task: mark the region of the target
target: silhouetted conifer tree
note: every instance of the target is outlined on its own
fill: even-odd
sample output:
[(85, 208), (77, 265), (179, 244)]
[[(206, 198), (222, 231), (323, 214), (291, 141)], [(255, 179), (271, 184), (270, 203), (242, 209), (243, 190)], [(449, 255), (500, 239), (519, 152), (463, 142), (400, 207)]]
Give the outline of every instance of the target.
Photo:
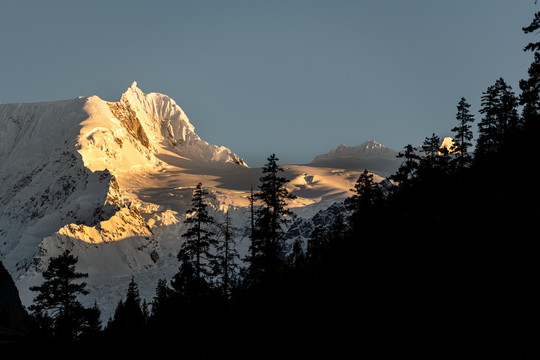
[(491, 86), (483, 93), (482, 100), (482, 108), (480, 111), (484, 116), (478, 125), (479, 133), (476, 148), (477, 157), (484, 154), (494, 153), (497, 149), (498, 135), (497, 137), (498, 132), (497, 107), (498, 103), (496, 86)]
[[(347, 224), (345, 223), (343, 215), (338, 214), (335, 218), (327, 232), (327, 243), (335, 244), (339, 242), (343, 242), (347, 236), (348, 228)], [(372, 179), (371, 179), (367, 181), (372, 181)], [(354, 212), (354, 207), (353, 210)]]
[(514, 132), (520, 127), (520, 120), (517, 111), (518, 101), (511, 88), (502, 78), (500, 78), (482, 94), (482, 107), (480, 111), (483, 115), (482, 121), (478, 124), (479, 134), (477, 142), (476, 151), (476, 156), (483, 156), (496, 153), (501, 147), (509, 133)]
[(328, 234), (323, 227), (319, 225), (315, 227), (311, 233), (307, 243), (306, 255), (309, 260), (313, 263), (319, 263), (322, 258), (327, 244)]
[[(523, 50), (533, 52), (533, 60), (528, 69), (528, 78), (520, 81), (519, 85), (521, 92), (519, 99), (519, 103), (523, 106), (522, 111), (522, 121), (526, 132), (532, 139), (536, 137), (540, 128), (540, 91), (537, 90), (540, 89), (540, 42), (530, 42)], [(536, 12), (534, 18), (530, 25), (522, 29), (525, 34), (536, 33), (540, 28), (540, 12)], [(528, 149), (525, 151), (530, 151), (533, 149)]]
[(540, 52), (536, 51), (534, 54), (534, 59), (529, 68), (528, 71), (529, 78), (525, 80), (521, 80), (519, 84), (521, 91), (519, 100), (521, 105), (523, 105), (522, 112), (522, 118), (524, 122), (524, 125), (527, 130), (536, 131), (540, 125), (540, 93), (538, 90), (540, 87)]
[(293, 244), (291, 251), (287, 258), (289, 266), (298, 268), (302, 266), (305, 262), (306, 258), (306, 256), (303, 249), (301, 240), (300, 239), (296, 239)]
[(410, 144), (408, 144), (403, 151), (399, 152), (397, 156), (399, 158), (404, 158), (403, 162), (398, 169), (396, 173), (390, 176), (390, 179), (397, 182), (401, 187), (405, 187), (410, 185), (411, 181), (416, 177), (416, 173), (419, 165), (418, 165), (420, 157), (417, 153), (417, 149)]
[(263, 175), (260, 179), (259, 192), (255, 194), (255, 199), (262, 203), (256, 213), (256, 222), (257, 234), (255, 250), (255, 257), (259, 259), (259, 268), (264, 271), (273, 273), (284, 259), (284, 245), (282, 237), (284, 230), (284, 226), (291, 221), (292, 213), (287, 207), (287, 201), (297, 198), (288, 192), (286, 185), (290, 180), (278, 175), (284, 170), (277, 163), (278, 159), (273, 153), (268, 159), (267, 164), (262, 168)]
[(112, 339), (127, 340), (135, 340), (139, 338), (143, 335), (143, 330), (147, 319), (145, 305), (142, 304), (139, 293), (138, 286), (132, 277), (127, 290), (125, 300), (120, 300), (116, 308), (113, 316), (108, 322), (106, 331)]
[(373, 173), (369, 173), (366, 168), (359, 177), (356, 182), (353, 189), (349, 189), (354, 193), (350, 199), (350, 203), (352, 207), (353, 211), (362, 208), (368, 208), (373, 205), (376, 201), (380, 199), (381, 195), (379, 188), (373, 179)]
[(177, 257), (179, 261), (179, 271), (175, 274), (171, 280), (171, 286), (175, 293), (177, 300), (181, 300), (182, 302), (189, 303), (194, 299), (201, 294), (201, 288), (205, 288), (207, 284), (203, 286), (200, 280), (196, 275), (196, 271), (191, 258), (186, 254), (180, 251)]
[(237, 260), (240, 258), (235, 246), (236, 244), (234, 237), (235, 230), (231, 224), (228, 211), (225, 218), (225, 222), (222, 227), (222, 239), (217, 242), (216, 251), (216, 269), (215, 273), (221, 278), (221, 286), (224, 297), (228, 297), (230, 292), (231, 284), (236, 281), (237, 271), (239, 267)]
[(353, 189), (350, 189), (353, 193), (349, 200), (349, 207), (352, 211), (349, 221), (349, 225), (354, 233), (358, 235), (361, 233), (361, 229), (368, 223), (373, 211), (373, 208), (379, 203), (382, 198), (382, 194), (377, 184), (373, 178), (373, 174), (369, 173), (366, 168), (359, 177), (356, 182)]
[(175, 278), (177, 282), (173, 283), (173, 287), (177, 290), (182, 289), (187, 291), (192, 285), (196, 287), (192, 289), (197, 293), (205, 290), (209, 285), (209, 278), (212, 274), (213, 261), (215, 257), (211, 252), (211, 249), (216, 246), (217, 242), (214, 231), (214, 221), (213, 217), (209, 215), (205, 198), (209, 193), (202, 188), (202, 184), (200, 182), (194, 191), (190, 209), (187, 212), (187, 217), (184, 222), (188, 227), (186, 231), (182, 236), (185, 240), (177, 256), (181, 264), (179, 272)]
[(156, 288), (155, 295), (151, 303), (151, 308), (150, 319), (156, 323), (164, 322), (164, 319), (170, 311), (170, 307), (171, 289), (167, 285), (167, 281), (164, 279), (159, 279)]
[(101, 337), (102, 326), (100, 318), (101, 316), (101, 311), (98, 306), (95, 300), (93, 307), (89, 308), (82, 308), (82, 321), (80, 321), (80, 333), (79, 337), (81, 340), (92, 341)]
[(430, 172), (438, 167), (438, 160), (440, 149), (441, 142), (440, 137), (433, 133), (430, 137), (426, 137), (422, 145), (420, 150), (424, 155), (420, 160), (420, 167), (423, 172)]
[(250, 222), (249, 226), (250, 248), (250, 261), (254, 259), (255, 258), (256, 244), (256, 239), (255, 216), (255, 211), (254, 204), (256, 199), (255, 198), (253, 191), (253, 187), (251, 185), (250, 191), (249, 202)]
[(451, 150), (451, 152), (456, 154), (456, 168), (461, 169), (470, 165), (472, 157), (468, 150), (470, 146), (472, 146), (473, 133), (471, 129), (474, 121), (474, 117), (469, 110), (470, 106), (467, 102), (465, 98), (462, 97), (459, 102), (457, 109), (456, 119), (458, 123), (458, 125), (450, 130), (454, 133), (454, 144)]
[[(34, 299), (34, 303), (29, 308), (32, 312), (33, 316), (44, 326), (50, 326), (56, 338), (63, 341), (68, 341), (75, 340), (86, 325), (95, 320), (90, 312), (86, 312), (84, 308), (77, 299), (77, 295), (84, 295), (88, 294), (85, 282), (77, 283), (77, 280), (88, 277), (88, 274), (76, 272), (76, 265), (79, 260), (66, 249), (61, 255), (51, 258), (47, 268), (43, 273), (44, 281), (42, 285), (29, 287), (31, 290), (39, 293)], [(86, 319), (85, 315), (92, 316)]]
[(373, 179), (373, 174), (368, 172), (366, 168), (360, 175), (356, 181), (353, 189), (349, 189), (354, 193), (349, 199), (348, 207), (352, 212), (349, 218), (349, 226), (354, 236), (358, 239), (363, 239), (367, 236), (367, 232), (372, 228), (372, 224), (370, 224), (376, 212), (375, 208), (380, 205), (382, 198), (382, 193), (378, 185)]

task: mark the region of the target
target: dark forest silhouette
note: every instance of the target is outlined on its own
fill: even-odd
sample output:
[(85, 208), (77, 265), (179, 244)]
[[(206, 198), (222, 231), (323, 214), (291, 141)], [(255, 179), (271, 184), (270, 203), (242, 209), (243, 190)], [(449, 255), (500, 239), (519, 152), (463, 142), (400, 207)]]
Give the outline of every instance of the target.
[[(72, 344), (94, 351), (111, 346), (137, 351), (137, 344), (174, 353), (183, 358), (248, 358), (325, 356), (350, 353), (350, 359), (375, 354), (380, 358), (397, 354), (440, 358), (450, 354), (497, 358), (533, 358), (537, 355), (539, 287), (540, 191), (534, 175), (527, 176), (519, 169), (530, 169), (540, 162), (540, 150), (535, 140), (540, 132), (540, 43), (531, 43), (524, 49), (535, 54), (526, 79), (521, 81), (519, 95), (500, 77), (482, 95), (477, 144), (472, 141), (475, 121), (466, 98), (459, 99), (453, 131), (454, 146), (442, 150), (439, 137), (432, 133), (418, 149), (408, 144), (399, 155), (403, 165), (390, 178), (396, 185), (388, 195), (383, 193), (366, 170), (359, 178), (346, 201), (347, 210), (327, 227), (315, 227), (305, 251), (297, 242), (288, 250), (283, 235), (292, 216), (286, 204), (295, 197), (287, 192), (276, 155), (269, 156), (257, 189), (252, 194), (248, 231), (252, 247), (242, 269), (236, 265), (238, 259), (228, 218), (218, 221), (207, 214), (204, 189), (200, 183), (195, 190), (178, 259), (178, 273), (171, 279), (159, 280), (154, 298), (149, 304), (141, 300), (134, 280), (107, 325), (99, 325), (99, 308), (84, 309), (74, 295), (85, 293), (84, 283), (74, 281), (85, 276), (75, 271), (76, 260), (68, 252), (51, 260), (43, 285), (32, 288), (37, 292), (27, 343)], [(529, 34), (540, 29), (540, 11), (524, 31)]]

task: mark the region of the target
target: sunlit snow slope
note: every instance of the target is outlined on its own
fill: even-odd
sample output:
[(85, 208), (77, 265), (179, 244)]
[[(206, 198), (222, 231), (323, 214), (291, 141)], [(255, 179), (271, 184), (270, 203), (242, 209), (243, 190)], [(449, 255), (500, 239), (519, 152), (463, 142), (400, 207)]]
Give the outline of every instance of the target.
[[(97, 301), (105, 316), (109, 316), (124, 294), (129, 281), (134, 275), (144, 298), (151, 299), (159, 278), (170, 279), (177, 269), (176, 255), (180, 247), (184, 216), (194, 188), (200, 181), (210, 192), (209, 200), (217, 220), (222, 219), (224, 210), (229, 210), (236, 225), (240, 227), (245, 224), (247, 200), (251, 186), (257, 191), (261, 170), (249, 168), (239, 156), (222, 146), (211, 145), (199, 138), (183, 110), (168, 96), (156, 93), (144, 94), (134, 82), (117, 102), (107, 102), (95, 96), (45, 103), (0, 104), (0, 258), (15, 280), (25, 305), (29, 305), (35, 295), (28, 288), (42, 282), (41, 274), (50, 258), (69, 248), (79, 259), (77, 270), (88, 273), (89, 295), (82, 299), (87, 305)], [(349, 195), (360, 171), (325, 167), (320, 166), (284, 165), (285, 176), (291, 179), (289, 187), (298, 197), (290, 206), (301, 216), (308, 217)]]

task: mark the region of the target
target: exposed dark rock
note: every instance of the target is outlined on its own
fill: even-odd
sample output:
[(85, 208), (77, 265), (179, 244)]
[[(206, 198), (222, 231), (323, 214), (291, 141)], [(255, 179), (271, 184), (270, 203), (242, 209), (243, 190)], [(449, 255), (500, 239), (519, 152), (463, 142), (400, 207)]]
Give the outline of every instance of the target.
[(7, 341), (14, 340), (18, 337), (27, 332), (28, 320), (28, 315), (21, 302), (18, 291), (12, 278), (1, 262), (0, 263), (0, 343)]
[(120, 120), (121, 125), (127, 130), (129, 134), (139, 141), (144, 147), (149, 148), (149, 141), (147, 136), (140, 122), (131, 106), (129, 102), (126, 98), (122, 97), (121, 101), (116, 103), (108, 103), (109, 108), (115, 117)]

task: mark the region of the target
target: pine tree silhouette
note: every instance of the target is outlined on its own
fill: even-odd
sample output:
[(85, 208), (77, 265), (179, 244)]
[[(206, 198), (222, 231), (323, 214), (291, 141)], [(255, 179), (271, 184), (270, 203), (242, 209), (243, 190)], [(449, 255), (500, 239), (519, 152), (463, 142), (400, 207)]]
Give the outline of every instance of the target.
[(222, 227), (222, 238), (217, 242), (216, 251), (216, 269), (215, 273), (221, 278), (222, 291), (224, 296), (228, 299), (230, 292), (231, 284), (235, 282), (237, 273), (239, 266), (238, 262), (239, 256), (234, 238), (235, 230), (232, 226), (228, 210), (225, 217), (225, 222)]
[(259, 192), (255, 193), (255, 198), (262, 204), (256, 212), (256, 225), (258, 236), (256, 240), (255, 254), (261, 261), (262, 270), (268, 272), (275, 272), (284, 259), (284, 246), (282, 235), (285, 230), (284, 226), (290, 222), (293, 214), (287, 207), (289, 200), (293, 200), (297, 197), (288, 192), (286, 185), (290, 180), (278, 175), (284, 171), (277, 163), (278, 159), (273, 153), (268, 159), (267, 164), (262, 168), (263, 175), (260, 179)]
[(450, 130), (454, 133), (454, 144), (450, 152), (457, 154), (456, 159), (456, 168), (461, 170), (465, 167), (469, 166), (472, 160), (472, 157), (468, 150), (472, 145), (473, 133), (471, 129), (473, 127), (470, 124), (474, 122), (474, 116), (469, 112), (470, 105), (463, 96), (458, 103), (456, 118), (458, 125)]
[(389, 176), (390, 180), (396, 181), (400, 186), (402, 188), (409, 186), (411, 182), (415, 179), (417, 170), (418, 169), (420, 157), (417, 153), (417, 149), (410, 144), (408, 144), (403, 151), (399, 152), (397, 156), (399, 158), (404, 158), (403, 162), (398, 169), (396, 173)]
[(191, 206), (187, 212), (187, 217), (184, 222), (188, 227), (186, 231), (182, 236), (185, 240), (177, 256), (180, 263), (180, 272), (176, 275), (172, 285), (175, 290), (191, 293), (186, 295), (192, 296), (193, 295), (198, 296), (208, 289), (213, 268), (213, 263), (215, 256), (211, 251), (217, 244), (214, 231), (214, 218), (208, 214), (206, 199), (208, 192), (202, 188), (202, 184), (199, 183), (193, 193), (193, 197), (191, 201)]
[(85, 319), (81, 319), (81, 314), (84, 308), (77, 299), (77, 295), (87, 295), (86, 282), (78, 283), (77, 280), (88, 277), (88, 274), (76, 272), (76, 265), (79, 260), (66, 249), (61, 255), (51, 258), (47, 268), (43, 273), (44, 281), (42, 285), (29, 287), (31, 291), (39, 292), (34, 299), (34, 303), (29, 308), (37, 320), (38, 318), (43, 325), (49, 322), (56, 338), (63, 341), (70, 341), (76, 339), (81, 330), (81, 327)]
[(113, 316), (109, 321), (107, 325), (106, 331), (111, 338), (122, 341), (136, 341), (142, 337), (147, 318), (145, 314), (146, 309), (141, 302), (138, 286), (133, 277), (132, 277), (127, 290), (125, 300), (120, 300), (116, 308)]
[(479, 112), (484, 115), (478, 126), (479, 134), (475, 152), (477, 156), (487, 156), (492, 155), (499, 151), (506, 140), (509, 133), (514, 133), (521, 125), (517, 110), (518, 101), (511, 88), (502, 78), (500, 78), (482, 94), (482, 107)]

